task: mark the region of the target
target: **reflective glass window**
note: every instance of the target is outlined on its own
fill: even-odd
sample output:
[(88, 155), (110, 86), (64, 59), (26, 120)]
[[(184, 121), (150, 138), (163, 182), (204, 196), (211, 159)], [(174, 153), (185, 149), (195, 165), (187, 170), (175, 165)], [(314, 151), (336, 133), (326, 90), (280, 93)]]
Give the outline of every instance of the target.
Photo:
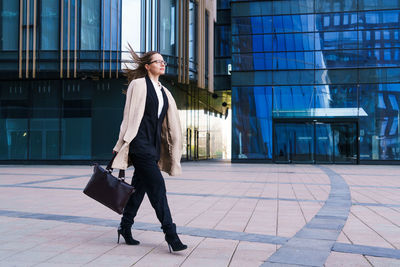
[(315, 28), (315, 15), (311, 14), (309, 15), (290, 15), (274, 16), (273, 19), (273, 31), (279, 33), (280, 33), (287, 32), (285, 33), (294, 32), (313, 32)]
[(1, 1), (0, 5), (1, 9), (0, 20), (0, 50), (18, 50), (19, 16), (19, 1)]
[(59, 1), (47, 0), (42, 0), (40, 16), (41, 21), (40, 42), (40, 48), (43, 50), (58, 50), (59, 48)]
[(232, 119), (232, 155), (233, 159), (267, 159), (271, 158), (272, 152), (272, 91), (271, 87), (236, 87), (232, 89), (232, 114), (233, 112)]
[(358, 0), (359, 10), (367, 10), (386, 9), (393, 9), (400, 8), (400, 1), (398, 0), (387, 1), (383, 0)]
[(230, 7), (230, 0), (219, 0), (221, 1), (217, 1), (217, 9), (229, 9)]
[(314, 12), (314, 1), (312, 0), (304, 0), (300, 1), (296, 0), (283, 0), (279, 1), (273, 1), (273, 8), (274, 14), (293, 14), (310, 13)]
[(313, 69), (314, 67), (314, 53), (312, 52), (276, 52), (273, 56), (273, 65), (274, 69)]
[(160, 1), (160, 52), (164, 55), (176, 55), (176, 49), (175, 45), (176, 43), (175, 31), (176, 25), (175, 27), (176, 9), (176, 0), (169, 0), (167, 1)]
[(362, 67), (394, 67), (399, 66), (400, 62), (400, 49), (398, 48), (394, 48), (392, 49), (380, 49), (360, 50), (359, 53), (359, 66)]
[(0, 85), (0, 159), (8, 160), (19, 159), (28, 159), (28, 149), (27, 149), (29, 134), (28, 118), (29, 114), (29, 90), (24, 82), (9, 82), (3, 81)]
[(315, 108), (358, 108), (358, 90), (357, 85), (325, 85), (323, 86), (315, 86)]
[[(189, 58), (190, 62), (197, 62), (197, 21), (196, 17), (197, 11), (197, 4), (193, 3), (194, 2), (190, 1), (189, 6)], [(206, 47), (208, 44), (208, 39), (206, 41)], [(206, 38), (209, 38), (208, 37), (206, 34)], [(207, 27), (206, 32), (208, 29)], [(206, 59), (207, 61), (207, 56)]]
[(323, 51), (315, 51), (315, 64), (316, 68), (320, 69), (343, 68), (350, 68), (358, 66), (358, 56), (359, 58), (358, 50), (327, 50)]
[[(352, 83), (357, 83), (359, 78), (358, 72), (360, 72), (355, 68), (348, 68), (346, 69), (342, 69), (316, 70), (315, 73), (315, 83), (318, 84), (334, 84), (349, 83), (354, 84)], [(361, 78), (361, 73), (360, 76)]]
[(272, 33), (273, 29), (272, 28), (272, 17), (270, 16), (258, 17), (260, 16), (256, 16), (254, 17), (233, 17), (232, 20), (232, 34), (247, 34), (268, 33)]
[(369, 116), (360, 117), (360, 159), (379, 160), (400, 160), (400, 144), (398, 141), (400, 131), (399, 120), (398, 120), (400, 92), (400, 84), (365, 84), (360, 87), (360, 107), (362, 107)]
[(351, 0), (325, 0), (323, 1), (316, 1), (315, 3), (316, 7), (316, 11), (317, 13), (328, 12), (337, 12), (352, 11), (356, 11), (357, 9), (357, 1)]
[(316, 34), (316, 49), (326, 50), (331, 49), (357, 49), (358, 47), (357, 31), (344, 31), (342, 32), (320, 32)]
[(273, 90), (273, 95), (274, 111), (295, 110), (306, 110), (310, 109), (314, 107), (314, 91), (313, 86), (275, 86)]
[(29, 159), (59, 159), (59, 148), (60, 126), (60, 122), (59, 118), (60, 114), (59, 87), (59, 83), (55, 81), (36, 81), (31, 83), (30, 97), (31, 101), (31, 112), (29, 138)]
[(359, 16), (358, 22), (359, 26), (359, 29), (386, 28), (398, 28), (400, 23), (400, 10), (389, 10), (385, 11), (376, 11), (360, 12), (358, 16)]
[(249, 54), (235, 54), (232, 56), (233, 62), (233, 70), (265, 70), (272, 69), (272, 53), (253, 53)]
[(80, 36), (81, 40), (81, 50), (100, 50), (100, 31), (101, 27), (100, 20), (100, 10), (99, 1), (93, 0), (85, 0), (87, 1), (82, 1), (81, 6), (81, 32)]
[(248, 3), (244, 2), (240, 3), (231, 3), (231, 12), (232, 16), (254, 16), (267, 15), (271, 15), (272, 13), (272, 1), (249, 1)]
[(316, 17), (316, 31), (335, 31), (352, 30), (356, 30), (357, 28), (357, 13), (329, 13), (327, 14), (317, 14)]
[(314, 50), (314, 33), (293, 33), (291, 34), (275, 34), (273, 38), (273, 51), (301, 51)]
[(61, 139), (61, 159), (90, 159), (91, 155), (92, 141), (91, 142), (92, 132), (92, 125), (91, 121), (92, 111), (92, 98), (93, 88), (86, 83), (86, 86), (73, 82), (69, 82), (63, 89), (63, 103), (61, 127), (62, 132)]
[[(64, 15), (63, 20), (61, 23), (61, 27), (63, 27), (63, 38), (61, 39), (63, 43), (63, 50), (69, 50), (67, 49), (73, 50), (75, 47), (75, 34), (71, 34), (73, 33), (73, 29), (75, 29), (75, 5), (80, 5), (76, 2), (78, 1), (74, 1), (63, 0), (61, 3), (63, 9)], [(68, 10), (70, 10), (70, 14), (68, 17)], [(79, 27), (79, 23), (77, 20), (77, 27)], [(68, 32), (70, 32), (70, 34), (68, 37)], [(78, 43), (78, 48), (79, 46), (79, 41)]]
[(272, 84), (272, 71), (243, 71), (241, 72), (233, 72), (231, 78), (232, 87), (233, 86), (262, 86), (268, 84)]
[(274, 70), (273, 73), (273, 83), (276, 85), (306, 85), (313, 84), (314, 82), (314, 71), (312, 70)]
[[(230, 56), (230, 52), (231, 48), (230, 43), (230, 26), (215, 26), (215, 55), (219, 57)], [(236, 45), (238, 45), (237, 42)]]

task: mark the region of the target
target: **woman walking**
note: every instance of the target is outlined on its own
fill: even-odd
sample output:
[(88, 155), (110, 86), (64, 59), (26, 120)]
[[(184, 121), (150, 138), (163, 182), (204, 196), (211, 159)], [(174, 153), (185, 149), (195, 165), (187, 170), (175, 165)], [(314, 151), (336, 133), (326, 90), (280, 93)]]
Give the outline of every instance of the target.
[(118, 243), (121, 234), (128, 245), (139, 245), (139, 241), (133, 239), (131, 231), (134, 219), (146, 193), (161, 225), (170, 252), (183, 250), (188, 247), (181, 242), (176, 232), (176, 226), (173, 222), (167, 200), (164, 179), (160, 171), (164, 171), (171, 175), (177, 175), (181, 173), (180, 161), (181, 157), (181, 129), (179, 116), (176, 104), (171, 94), (159, 81), (159, 77), (165, 73), (165, 68), (167, 64), (159, 53), (154, 51), (147, 52), (140, 57), (130, 48), (133, 60), (138, 68), (131, 70), (127, 70), (127, 75), (130, 82), (126, 94), (126, 101), (118, 140), (112, 152), (117, 154), (111, 167), (123, 170), (132, 165), (135, 167), (132, 183), (136, 190), (130, 198), (124, 211), (118, 231)]

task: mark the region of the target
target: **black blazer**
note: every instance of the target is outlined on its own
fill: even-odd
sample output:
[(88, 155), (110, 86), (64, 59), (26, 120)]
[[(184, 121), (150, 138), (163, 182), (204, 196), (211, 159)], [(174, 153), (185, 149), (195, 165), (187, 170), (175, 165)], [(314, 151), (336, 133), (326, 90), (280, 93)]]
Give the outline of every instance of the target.
[(168, 106), (168, 100), (166, 95), (163, 89), (161, 89), (164, 102), (162, 110), (159, 119), (158, 116), (158, 109), (159, 103), (157, 95), (154, 88), (153, 84), (148, 76), (146, 76), (147, 93), (144, 114), (137, 134), (130, 144), (129, 152), (132, 156), (137, 157), (149, 159), (159, 161), (160, 159), (161, 133), (162, 123), (165, 116), (167, 112)]

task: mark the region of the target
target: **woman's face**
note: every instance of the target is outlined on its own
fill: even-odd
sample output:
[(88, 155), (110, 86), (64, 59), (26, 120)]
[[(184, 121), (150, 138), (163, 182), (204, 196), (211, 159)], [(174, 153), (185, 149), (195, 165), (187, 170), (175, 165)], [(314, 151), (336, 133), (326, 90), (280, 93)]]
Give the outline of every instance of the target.
[(149, 64), (146, 64), (146, 68), (148, 71), (149, 72), (154, 75), (157, 76), (163, 75), (165, 72), (166, 63), (165, 62), (160, 54), (154, 54), (153, 56), (152, 54), (151, 60)]

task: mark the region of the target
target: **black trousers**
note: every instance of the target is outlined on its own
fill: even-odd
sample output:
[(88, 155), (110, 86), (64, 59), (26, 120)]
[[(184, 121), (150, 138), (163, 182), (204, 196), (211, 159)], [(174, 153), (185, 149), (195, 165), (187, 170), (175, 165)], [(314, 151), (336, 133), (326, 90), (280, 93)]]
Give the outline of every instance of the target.
[(135, 188), (136, 191), (132, 194), (125, 208), (121, 222), (121, 226), (131, 228), (134, 222), (134, 219), (143, 200), (145, 193), (147, 193), (150, 202), (156, 213), (157, 217), (161, 224), (164, 233), (171, 234), (175, 234), (175, 226), (172, 221), (171, 215), (166, 196), (166, 189), (164, 179), (155, 160), (150, 158), (141, 158), (131, 154), (129, 155), (135, 169), (132, 180), (132, 184)]

